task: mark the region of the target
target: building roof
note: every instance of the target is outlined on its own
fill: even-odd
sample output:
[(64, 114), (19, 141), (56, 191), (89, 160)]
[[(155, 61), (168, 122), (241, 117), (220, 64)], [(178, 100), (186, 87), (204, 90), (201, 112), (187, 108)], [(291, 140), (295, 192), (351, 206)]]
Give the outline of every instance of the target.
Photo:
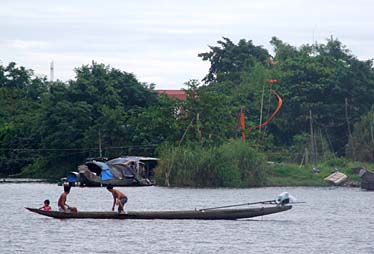
[(164, 94), (168, 95), (169, 97), (178, 99), (179, 100), (186, 100), (187, 95), (185, 91), (183, 90), (156, 90), (156, 91), (159, 95)]

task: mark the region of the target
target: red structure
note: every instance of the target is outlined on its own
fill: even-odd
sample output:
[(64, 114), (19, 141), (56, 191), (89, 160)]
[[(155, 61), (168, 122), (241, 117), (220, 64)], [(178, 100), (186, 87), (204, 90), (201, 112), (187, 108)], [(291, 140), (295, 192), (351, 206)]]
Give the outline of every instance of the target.
[(185, 101), (187, 97), (187, 95), (185, 91), (183, 90), (157, 90), (155, 91), (159, 94), (157, 95), (165, 94), (172, 98)]
[(244, 111), (242, 108), (239, 116), (239, 118), (240, 128), (242, 132), (242, 141), (245, 141), (246, 140), (245, 127), (245, 116)]

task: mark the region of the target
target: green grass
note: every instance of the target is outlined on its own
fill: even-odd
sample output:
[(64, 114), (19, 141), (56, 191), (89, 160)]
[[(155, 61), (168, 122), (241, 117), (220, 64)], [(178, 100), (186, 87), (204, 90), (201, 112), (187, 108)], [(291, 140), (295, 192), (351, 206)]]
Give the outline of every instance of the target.
[(268, 176), (267, 183), (268, 186), (327, 186), (327, 183), (321, 179), (321, 174), (313, 174), (310, 169), (292, 164), (288, 164), (278, 163), (280, 164), (275, 164), (270, 167), (270, 172)]
[[(358, 162), (354, 162), (344, 159), (337, 158), (332, 160), (327, 161), (320, 163), (316, 166), (310, 165), (300, 167), (294, 164), (289, 164), (277, 163), (270, 166), (270, 171), (267, 178), (267, 186), (326, 186), (330, 185), (323, 179), (332, 173), (335, 168), (339, 169), (339, 171), (347, 175), (349, 181), (355, 181), (359, 183), (360, 179), (358, 175), (354, 173), (352, 169), (358, 167), (364, 167), (374, 172), (374, 164), (364, 163)], [(312, 168), (315, 167), (321, 170), (319, 174), (312, 173)]]

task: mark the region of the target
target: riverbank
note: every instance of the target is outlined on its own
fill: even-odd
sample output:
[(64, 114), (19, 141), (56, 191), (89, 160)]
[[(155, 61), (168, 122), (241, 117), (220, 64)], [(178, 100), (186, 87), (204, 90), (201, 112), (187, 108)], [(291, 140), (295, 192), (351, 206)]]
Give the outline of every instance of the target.
[[(324, 180), (328, 176), (337, 170), (348, 176), (348, 178), (343, 185), (349, 187), (359, 187), (361, 180), (357, 173), (358, 173), (357, 168), (366, 168), (374, 172), (374, 164), (345, 161), (347, 160), (338, 159), (317, 164), (316, 166), (310, 165), (302, 166), (294, 164), (284, 163), (268, 162), (265, 176), (266, 180), (260, 187), (303, 186), (318, 187), (329, 186), (330, 184)], [(44, 182), (51, 183), (58, 183), (61, 179), (52, 179), (47, 176), (43, 178), (5, 178), (7, 177), (0, 178), (0, 183), (40, 183)], [(172, 187), (196, 187), (180, 184), (173, 184)], [(162, 186), (164, 185), (164, 181), (158, 181), (156, 185)], [(244, 187), (242, 186), (231, 186), (237, 188)], [(203, 188), (208, 186), (197, 186)]]
[(269, 173), (267, 176), (267, 181), (266, 185), (269, 187), (284, 186), (327, 186), (332, 185), (327, 182), (324, 179), (333, 173), (338, 171), (347, 175), (347, 180), (341, 185), (349, 187), (360, 187), (361, 180), (358, 174), (360, 168), (364, 168), (374, 171), (374, 164), (347, 161), (345, 160), (338, 159), (321, 163), (314, 166), (313, 165), (301, 166), (293, 164), (281, 163), (270, 163), (269, 169), (270, 167)]
[(33, 178), (0, 178), (0, 183), (44, 183), (50, 183), (51, 181), (47, 179)]

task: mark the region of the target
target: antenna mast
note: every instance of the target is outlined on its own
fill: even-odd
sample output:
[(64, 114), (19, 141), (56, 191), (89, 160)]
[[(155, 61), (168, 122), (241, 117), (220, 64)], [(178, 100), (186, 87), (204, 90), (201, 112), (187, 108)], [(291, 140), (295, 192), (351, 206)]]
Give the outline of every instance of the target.
[(50, 82), (53, 82), (54, 80), (54, 64), (53, 60), (50, 64)]

